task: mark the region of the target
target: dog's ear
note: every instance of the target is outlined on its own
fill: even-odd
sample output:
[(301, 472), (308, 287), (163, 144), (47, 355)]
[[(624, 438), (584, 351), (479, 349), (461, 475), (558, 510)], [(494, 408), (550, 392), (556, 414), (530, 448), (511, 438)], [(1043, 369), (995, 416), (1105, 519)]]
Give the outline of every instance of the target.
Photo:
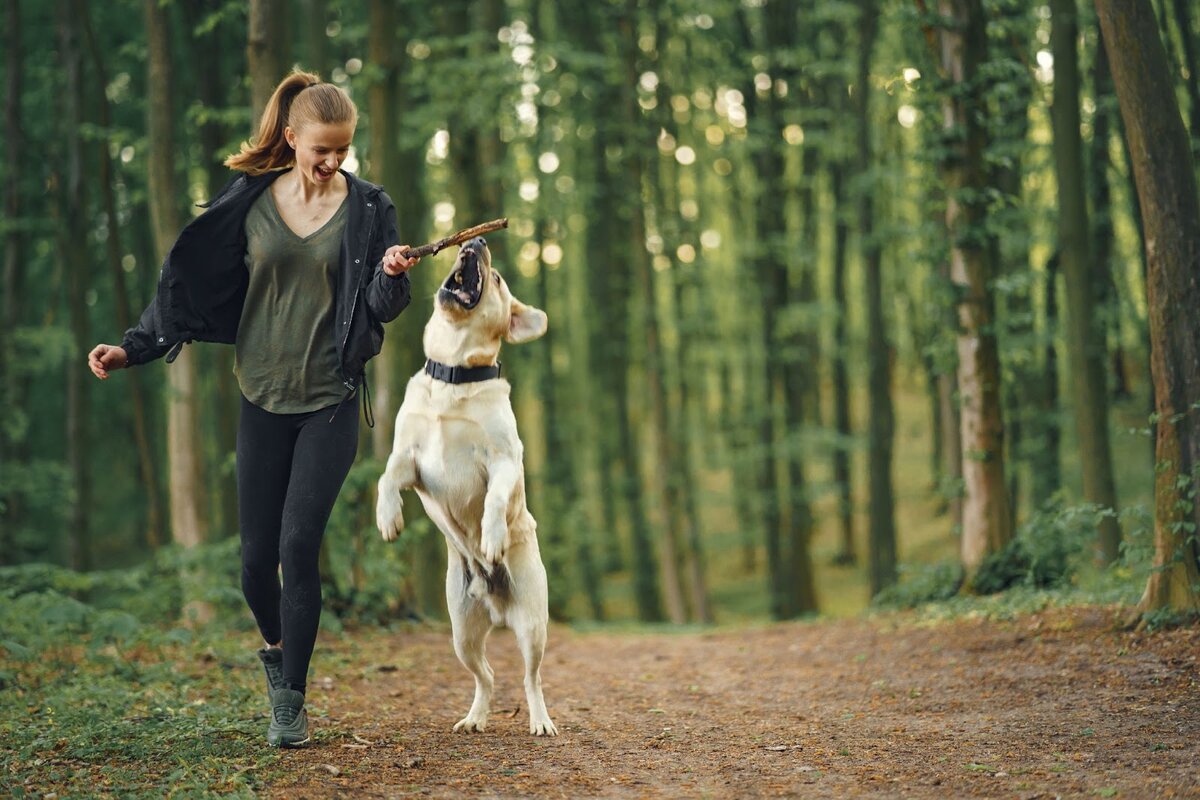
[(508, 329), (505, 338), (510, 343), (522, 343), (534, 340), (544, 335), (548, 326), (548, 319), (544, 311), (524, 304), (514, 298), (512, 299)]

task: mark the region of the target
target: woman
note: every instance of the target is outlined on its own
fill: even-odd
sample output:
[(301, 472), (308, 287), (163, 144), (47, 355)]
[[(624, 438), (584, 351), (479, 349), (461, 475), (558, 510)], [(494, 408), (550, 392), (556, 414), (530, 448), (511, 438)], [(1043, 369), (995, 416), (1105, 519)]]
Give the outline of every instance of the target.
[(142, 364), (165, 355), (170, 364), (186, 341), (211, 341), (235, 344), (235, 369), (242, 395), (236, 449), (243, 592), (266, 644), (258, 653), (266, 671), (271, 710), (267, 739), (271, 746), (296, 746), (309, 740), (303, 693), (322, 606), (318, 556), (326, 522), (357, 451), (358, 412), (342, 406), (363, 382), (363, 403), (372, 426), (364, 365), (382, 347), (383, 327), (406, 307), (411, 296), (407, 270), (419, 260), (401, 256), (393, 202), (382, 189), (341, 170), (354, 134), (358, 112), (346, 92), (313, 74), (295, 71), (279, 83), (264, 112), (257, 139), (224, 162), (239, 173), (208, 205), (208, 210), (183, 229), (164, 262), (154, 300), (119, 346), (99, 344), (89, 353), (89, 367), (102, 381), (114, 369)]

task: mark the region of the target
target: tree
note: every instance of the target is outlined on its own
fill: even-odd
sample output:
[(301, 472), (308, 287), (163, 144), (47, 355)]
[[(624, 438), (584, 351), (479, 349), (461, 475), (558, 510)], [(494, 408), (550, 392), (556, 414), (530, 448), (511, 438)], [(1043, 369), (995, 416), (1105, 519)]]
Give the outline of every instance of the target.
[[(896, 539), (892, 477), (892, 450), (894, 434), (894, 414), (891, 397), (890, 348), (886, 333), (883, 307), (882, 254), (875, 230), (873, 190), (864, 181), (860, 187), (858, 202), (858, 217), (868, 324), (868, 389), (870, 400), (868, 444), (870, 515), (868, 548), (870, 591), (873, 596), (896, 581)], [(860, 168), (868, 173), (873, 163), (869, 121), (870, 99), (870, 56), (877, 33), (878, 7), (874, 0), (863, 0), (860, 6), (858, 68), (856, 84), (857, 150)]]
[[(99, 138), (96, 154), (99, 165), (98, 185), (102, 194), (107, 235), (105, 252), (114, 287), (118, 330), (126, 330), (135, 322), (121, 262), (121, 236), (109, 143), (111, 122), (108, 96), (103, 92), (108, 83), (102, 51), (96, 40), (90, 17), (90, 8), (78, 2), (75, 11), (81, 22), (98, 91), (95, 105), (98, 110), (98, 124), (104, 135)], [(160, 483), (152, 450), (146, 398), (140, 371), (134, 369), (126, 376), (133, 419), (133, 437), (138, 455), (139, 476), (142, 482), (147, 504), (146, 544), (152, 549), (159, 547), (165, 539), (164, 523), (160, 499)]]
[(1152, 349), (1151, 361), (1156, 393), (1155, 566), (1131, 622), (1159, 610), (1200, 612), (1200, 548), (1197, 544), (1200, 516), (1197, 492), (1200, 461), (1200, 320), (1194, 310), (1200, 307), (1200, 204), (1190, 147), (1168, 70), (1166, 54), (1149, 4), (1095, 0), (1127, 137), (1146, 235), (1147, 285)]
[[(1054, 100), (1051, 111), (1054, 134), (1055, 169), (1059, 201), (1058, 232), (1060, 259), (1065, 282), (1068, 311), (1067, 340), (1078, 445), (1083, 475), (1084, 499), (1115, 511), (1117, 505), (1108, 428), (1108, 399), (1105, 384), (1106, 339), (1095, 322), (1096, 284), (1100, 278), (1093, 263), (1088, 220), (1079, 111), (1079, 74), (1076, 52), (1078, 30), (1075, 0), (1052, 0), (1051, 46), (1054, 58)], [(1118, 557), (1120, 530), (1114, 514), (1102, 517), (1098, 533), (1097, 560), (1108, 565)]]
[[(155, 250), (159, 263), (163, 261), (182, 226), (178, 202), (180, 194), (175, 168), (176, 139), (174, 125), (169, 20), (167, 10), (156, 0), (145, 0), (144, 8), (148, 43), (147, 118), (149, 171), (148, 184)], [(168, 369), (168, 444), (171, 532), (174, 542), (190, 549), (209, 538), (201, 460), (202, 444), (198, 439), (197, 414), (198, 395), (193, 351), (185, 345)], [(203, 622), (213, 612), (189, 592), (189, 576), (185, 575), (185, 599), (198, 622)]]
[(87, 267), (85, 247), (81, 247), (74, 230), (66, 221), (84, 219), (86, 200), (83, 173), (82, 105), (83, 99), (82, 45), (79, 27), (81, 9), (71, 0), (63, 0), (59, 7), (60, 50), (66, 82), (63, 94), (66, 127), (62, 134), (66, 143), (66, 170), (60, 184), (59, 246), (62, 260), (67, 273), (68, 303), (74, 349), (65, 365), (67, 461), (70, 469), (72, 489), (69, 502), (68, 532), (69, 560), (72, 568), (83, 572), (92, 568), (91, 540), (88, 509), (92, 506), (91, 478), (86, 461), (89, 433), (89, 407), (90, 385), (82, 366), (90, 346), (85, 296), (91, 273)]
[(958, 382), (961, 399), (961, 435), (963, 478), (965, 491), (961, 555), (966, 578), (963, 588), (970, 589), (974, 573), (988, 554), (999, 551), (1012, 537), (1012, 518), (1005, 477), (1000, 392), (999, 360), (994, 330), (993, 254), (983, 230), (983, 215), (989, 188), (985, 158), (987, 116), (979, 68), (987, 59), (986, 21), (981, 0), (938, 0), (938, 12), (942, 22), (937, 32), (943, 75), (950, 81), (943, 94), (945, 154), (939, 165), (947, 191), (946, 228), (951, 239), (950, 276), (958, 294)]

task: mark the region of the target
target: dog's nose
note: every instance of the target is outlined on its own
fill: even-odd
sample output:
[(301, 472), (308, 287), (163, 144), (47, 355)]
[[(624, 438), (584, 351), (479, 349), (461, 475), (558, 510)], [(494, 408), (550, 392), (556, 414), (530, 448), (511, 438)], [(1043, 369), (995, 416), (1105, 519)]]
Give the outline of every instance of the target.
[(486, 247), (486, 240), (482, 237), (477, 237), (473, 239), (467, 244), (473, 249), (482, 249)]

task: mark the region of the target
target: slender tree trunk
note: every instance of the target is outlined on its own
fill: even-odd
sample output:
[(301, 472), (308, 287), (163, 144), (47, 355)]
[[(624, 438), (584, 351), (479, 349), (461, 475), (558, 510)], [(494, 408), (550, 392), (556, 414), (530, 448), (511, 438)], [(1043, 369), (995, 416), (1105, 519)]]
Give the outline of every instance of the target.
[[(368, 53), (370, 61), (377, 71), (376, 78), (368, 87), (368, 107), (370, 118), (369, 174), (372, 180), (395, 192), (399, 183), (396, 154), (397, 86), (398, 78), (395, 44), (396, 20), (394, 4), (388, 0), (371, 0), (369, 8)], [(385, 335), (382, 351), (372, 360), (371, 368), (375, 425), (371, 432), (372, 445), (371, 450), (375, 458), (386, 460), (393, 444), (395, 414), (399, 405), (395, 389), (397, 365), (393, 355), (407, 343), (396, 342)]]
[[(863, 263), (868, 334), (868, 386), (870, 401), (868, 428), (868, 470), (870, 506), (869, 541), (869, 575), (871, 596), (895, 583), (897, 558), (892, 475), (892, 452), (894, 436), (894, 413), (891, 396), (890, 344), (886, 335), (883, 300), (881, 249), (874, 230), (874, 187), (863, 185), (858, 200), (859, 237)], [(857, 154), (861, 169), (869, 172), (874, 161), (870, 140), (870, 56), (877, 34), (878, 7), (874, 0), (864, 0), (860, 5), (859, 31), (860, 35), (856, 78)]]
[(1197, 61), (1196, 42), (1191, 23), (1191, 10), (1188, 0), (1173, 0), (1173, 8), (1182, 50), (1183, 64), (1186, 71), (1185, 84), (1189, 100), (1189, 111), (1191, 148), (1194, 154), (1200, 142), (1200, 75), (1197, 75), (1197, 70), (1200, 66)]
[(844, 182), (844, 165), (839, 161), (830, 166), (830, 184), (834, 207), (834, 233), (832, 301), (836, 310), (832, 359), (833, 413), (838, 442), (833, 451), (833, 479), (837, 496), (839, 528), (839, 549), (835, 559), (836, 564), (853, 565), (857, 560), (853, 524), (852, 480), (850, 458), (850, 445), (851, 435), (849, 382), (846, 360), (848, 348), (847, 320), (849, 312), (846, 290), (846, 258), (849, 229), (847, 217), (850, 212), (846, 202)]
[(979, 565), (988, 554), (998, 551), (1012, 538), (1011, 510), (1005, 480), (998, 352), (994, 331), (994, 302), (991, 285), (995, 270), (982, 228), (983, 202), (989, 190), (984, 156), (986, 148), (986, 111), (978, 72), (987, 55), (986, 22), (980, 0), (938, 0), (944, 26), (939, 31), (943, 69), (954, 87), (944, 101), (944, 123), (951, 155), (940, 165), (948, 193), (946, 223), (952, 242), (950, 272), (958, 297), (958, 381), (961, 400), (962, 463), (966, 495), (963, 510), (962, 561), (966, 575), (965, 588), (969, 590)]
[[(1054, 56), (1055, 72), (1052, 117), (1059, 206), (1058, 235), (1068, 306), (1068, 351), (1070, 355), (1072, 391), (1085, 499), (1107, 509), (1117, 509), (1109, 436), (1107, 392), (1105, 386), (1104, 339), (1095, 322), (1095, 283), (1099, 276), (1094, 272), (1089, 236), (1079, 117), (1079, 78), (1076, 54), (1078, 32), (1075, 0), (1052, 0), (1051, 48)], [(1100, 522), (1096, 556), (1100, 563), (1109, 564), (1119, 556), (1120, 530), (1115, 516), (1106, 516)]]
[[(102, 194), (107, 235), (105, 252), (114, 286), (118, 329), (125, 330), (133, 326), (133, 314), (121, 261), (120, 232), (114, 189), (114, 179), (107, 138), (111, 125), (109, 102), (103, 90), (108, 84), (106, 66), (94, 35), (88, 9), (75, 0), (75, 12), (81, 20), (97, 88), (98, 123), (105, 136), (100, 139), (96, 151), (99, 168), (98, 184)], [(146, 544), (152, 550), (157, 549), (165, 539), (160, 495), (161, 489), (150, 440), (146, 398), (139, 370), (130, 370), (127, 376), (132, 416), (134, 442), (137, 451), (140, 479), (145, 490), (147, 505)]]
[(1060, 451), (1061, 435), (1059, 393), (1059, 377), (1056, 341), (1058, 329), (1058, 310), (1057, 287), (1059, 257), (1056, 252), (1046, 263), (1044, 308), (1045, 328), (1041, 338), (1045, 342), (1042, 360), (1041, 388), (1038, 394), (1039, 413), (1033, 436), (1042, 443), (1032, 460), (1031, 503), (1036, 508), (1040, 508), (1050, 501), (1061, 488)]
[(79, 229), (66, 221), (85, 220), (86, 199), (83, 178), (82, 104), (83, 100), (82, 44), (79, 28), (79, 9), (72, 0), (62, 0), (59, 9), (60, 56), (63, 62), (66, 83), (62, 99), (66, 128), (62, 133), (66, 144), (66, 165), (59, 239), (60, 254), (66, 275), (69, 313), (74, 350), (65, 365), (66, 407), (65, 423), (67, 462), (72, 488), (69, 504), (68, 523), (69, 564), (73, 570), (86, 571), (92, 568), (90, 525), (92, 502), (91, 482), (87, 459), (90, 448), (89, 404), (90, 383), (86, 382), (84, 366), (90, 343), (87, 308), (84, 296), (90, 281), (90, 271), (83, 255), (89, 251), (88, 242), (79, 240)]
[(301, 0), (302, 11), (298, 18), (304, 21), (304, 28), (302, 34), (304, 45), (305, 68), (316, 72), (325, 78), (329, 52), (327, 31), (328, 21), (328, 0)]
[[(596, 166), (594, 218), (599, 221), (589, 230), (588, 247), (596, 262), (611, 265), (610, 269), (589, 271), (589, 296), (594, 308), (605, 309), (605, 323), (593, 323), (589, 350), (605, 386), (604, 395), (612, 401), (604, 403), (607, 413), (596, 422), (599, 431), (615, 430), (615, 448), (610, 443), (610, 437), (602, 435), (596, 453), (606, 533), (611, 537), (615, 534), (615, 497), (622, 500), (629, 523), (634, 594), (640, 620), (657, 621), (664, 617), (658, 581), (659, 569), (650, 536), (640, 478), (640, 449), (633, 433), (628, 404), (629, 307), (628, 264), (623, 252), (618, 258), (615, 242), (628, 231), (635, 210), (640, 211), (639, 203), (620, 203), (629, 191), (622, 165), (609, 156), (625, 137), (617, 122), (625, 118), (621, 104), (624, 98), (614, 87), (606, 85), (599, 90), (593, 106), (597, 132), (592, 138), (592, 159)], [(575, 18), (581, 27), (574, 33), (587, 53), (603, 57), (609, 56), (599, 38), (600, 30), (613, 22), (603, 14), (604, 6), (591, 6), (588, 14)], [(611, 538), (606, 555), (610, 566), (619, 552)], [(619, 31), (623, 41), (627, 32)]]
[[(761, 120), (752, 130), (754, 158), (758, 173), (754, 215), (757, 237), (758, 300), (763, 310), (761, 332), (763, 352), (761, 401), (758, 406), (759, 447), (763, 461), (759, 477), (768, 568), (769, 603), (772, 616), (781, 619), (817, 609), (809, 549), (812, 522), (803, 461), (782, 431), (799, 431), (804, 421), (802, 402), (804, 390), (796, 385), (796, 366), (789, 351), (792, 344), (780, 322), (787, 303), (795, 298), (788, 266), (794, 256), (789, 247), (784, 201), (790, 191), (784, 176), (786, 164), (783, 151), (783, 101), (773, 92), (760, 100), (753, 85), (746, 86), (747, 118)], [(763, 27), (769, 72), (787, 75), (788, 53), (795, 45), (796, 5), (777, 1), (763, 6)], [(753, 47), (747, 23), (739, 12), (743, 39)]]
[[(219, 112), (229, 104), (225, 63), (230, 55), (220, 47), (226, 35), (238, 35), (241, 31), (223, 24), (200, 35), (193, 33), (207, 15), (219, 12), (221, 0), (189, 0), (181, 5), (186, 28), (191, 32), (189, 56), (193, 62), (206, 64), (196, 77), (199, 102), (207, 115), (197, 130), (205, 178), (206, 197), (212, 198), (230, 178), (230, 172), (222, 163), (226, 154), (223, 150), (227, 145), (225, 128)], [(211, 530), (216, 538), (236, 535), (238, 530), (237, 484), (235, 471), (225, 466), (235, 452), (240, 393), (233, 371), (234, 347), (216, 347), (196, 353), (198, 369), (210, 376), (215, 392), (214, 402), (206, 402), (197, 410), (206, 430), (214, 430), (216, 435), (209, 451), (214, 457), (208, 467), (208, 481), (217, 488)]]
[[(649, 255), (645, 249), (646, 235), (643, 197), (646, 169), (643, 153), (646, 147), (636, 139), (640, 114), (635, 93), (629, 92), (625, 106), (625, 145), (630, 152), (627, 162), (631, 196), (628, 261), (631, 265), (644, 306), (642, 324), (638, 326), (645, 340), (645, 361), (644, 370), (655, 449), (660, 470), (670, 472), (675, 459), (667, 429), (665, 391), (662, 381), (663, 366), (656, 298)], [(664, 593), (668, 619), (678, 625), (687, 621), (686, 605), (678, 566), (680, 533), (675, 510), (680, 502), (672, 475), (666, 474), (663, 494), (659, 499), (662, 505), (664, 520), (660, 534), (660, 584)], [(626, 86), (635, 86), (638, 78), (637, 0), (627, 0), (625, 14), (620, 21)], [(636, 452), (627, 451), (636, 474)]]
[(248, 13), (247, 64), (250, 78), (251, 136), (257, 136), (259, 122), (267, 102), (284, 75), (278, 74), (277, 61), (273, 51), (283, 43), (271, 40), (276, 19), (281, 10), (277, 8), (278, 0), (249, 0)]
[[(145, 0), (148, 52), (148, 189), (157, 260), (162, 263), (182, 226), (177, 201), (180, 195), (174, 162), (177, 143), (174, 129), (169, 20), (166, 9), (156, 0)], [(202, 444), (198, 439), (196, 406), (198, 402), (194, 357), (190, 347), (185, 345), (168, 369), (168, 439), (171, 530), (173, 541), (186, 548), (194, 547), (208, 539), (208, 520), (205, 515), (203, 472), (201, 462)], [(212, 608), (195, 600), (193, 576), (184, 575), (186, 614), (201, 624), (212, 617)]]
[[(20, 324), (23, 292), (24, 251), (23, 214), (20, 178), (21, 170), (9, 166), (4, 187), (5, 250), (0, 299), (0, 404), (10, 415), (25, 414), (24, 381), (16, 380), (9, 340)], [(24, 152), (21, 110), (24, 62), (21, 9), (18, 0), (7, 0), (5, 7), (4, 41), (6, 82), (4, 135), (6, 144), (14, 152)], [(14, 534), (23, 515), (23, 497), (15, 493), (0, 494), (0, 565), (16, 563), (17, 554)], [(17, 435), (7, 428), (0, 429), (0, 469), (14, 469), (25, 460)]]
[[(661, 468), (679, 551), (691, 620), (704, 623), (712, 622), (705, 570), (700, 515), (696, 496), (699, 460), (695, 443), (702, 427), (695, 402), (696, 388), (691, 377), (692, 343), (700, 337), (698, 316), (689, 307), (687, 295), (696, 296), (694, 265), (672, 256), (687, 239), (678, 213), (684, 185), (691, 186), (695, 176), (690, 170), (680, 173), (672, 154), (655, 158), (658, 167), (649, 167), (647, 182), (658, 232), (664, 240), (664, 254), (672, 263), (661, 275), (670, 287), (678, 328), (687, 330), (677, 338), (675, 348), (663, 347), (662, 364), (674, 376), (673, 387), (663, 386), (664, 428), (661, 432), (660, 457), (664, 462)], [(652, 117), (653, 127), (667, 131), (676, 138), (678, 146), (691, 146), (689, 126), (677, 127), (670, 114), (671, 85), (676, 73), (675, 61), (668, 58), (666, 51), (670, 46), (663, 7), (659, 4), (656, 8), (656, 48), (659, 55), (652, 66), (660, 77), (656, 92), (658, 103)], [(657, 280), (651, 275), (652, 296)]]
[(1093, 89), (1095, 108), (1092, 125), (1093, 133), (1090, 150), (1090, 187), (1092, 215), (1092, 239), (1095, 244), (1094, 261), (1098, 275), (1096, 298), (1099, 310), (1101, 332), (1112, 331), (1106, 350), (1114, 380), (1113, 397), (1123, 399), (1129, 397), (1130, 391), (1122, 344), (1120, 302), (1113, 273), (1112, 255), (1114, 246), (1111, 199), (1108, 171), (1110, 165), (1109, 148), (1111, 141), (1111, 118), (1116, 109), (1107, 57), (1102, 38), (1098, 35), (1093, 70)]
[(1200, 307), (1200, 208), (1188, 137), (1181, 118), (1161, 39), (1148, 5), (1096, 0), (1096, 8), (1111, 61), (1112, 73), (1128, 139), (1147, 239), (1148, 295), (1154, 377), (1158, 414), (1155, 481), (1155, 566), (1136, 611), (1137, 617), (1164, 608), (1193, 612), (1200, 611), (1200, 551), (1195, 534), (1200, 527), (1200, 505), (1196, 501), (1200, 461), (1200, 321), (1194, 310)]

